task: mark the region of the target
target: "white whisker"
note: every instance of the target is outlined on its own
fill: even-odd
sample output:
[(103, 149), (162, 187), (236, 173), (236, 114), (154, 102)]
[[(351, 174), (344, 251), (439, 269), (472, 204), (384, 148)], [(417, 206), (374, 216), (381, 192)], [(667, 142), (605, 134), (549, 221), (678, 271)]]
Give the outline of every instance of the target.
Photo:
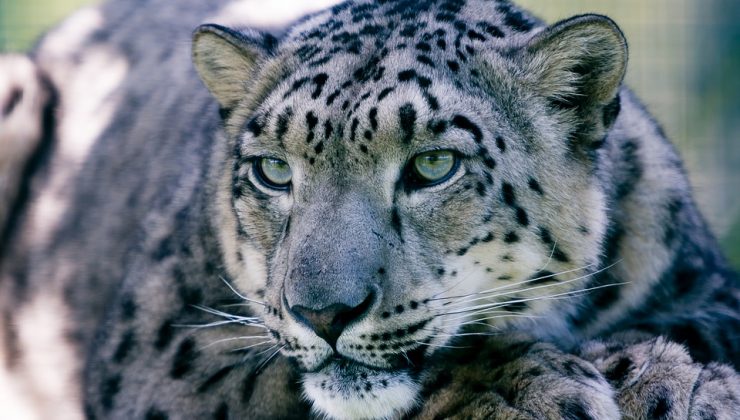
[[(590, 277), (605, 271), (613, 267), (617, 262), (593, 272), (569, 280), (529, 287), (521, 289), (512, 290), (500, 293), (486, 294), (488, 295), (465, 300), (458, 301), (449, 306), (454, 306), (481, 300), (485, 300), (513, 294), (518, 294), (529, 291), (555, 287), (579, 281)], [(483, 304), (481, 305), (476, 305), (479, 307), (488, 305), (490, 304)], [(545, 278), (554, 276), (558, 274), (553, 274), (555, 275), (545, 277)], [(469, 309), (474, 309), (477, 307), (473, 307)], [(536, 278), (529, 281), (537, 280)]]
[(439, 344), (427, 343), (416, 341), (414, 342), (416, 343), (425, 346), (443, 348), (458, 349), (471, 348), (468, 346), (459, 346), (447, 345)]
[(205, 349), (215, 345), (221, 343), (239, 340), (260, 339), (271, 339), (270, 335), (264, 334), (266, 335), (250, 336), (246, 336), (232, 337), (216, 340), (200, 348)]
[[(255, 372), (259, 372), (265, 367), (266, 367), (270, 360), (274, 358), (281, 350), (285, 348), (285, 345), (279, 348), (273, 353), (267, 359), (261, 363), (255, 371)], [(274, 346), (269, 349), (276, 347)], [(260, 353), (261, 354), (265, 352)]]
[[(484, 305), (477, 305), (476, 308), (485, 307), (493, 309), (516, 303), (522, 303), (541, 300), (555, 300), (573, 298), (594, 290), (609, 287), (613, 287), (628, 284), (628, 282), (617, 282), (619, 283), (614, 283), (570, 291), (549, 295), (537, 296), (533, 297), (516, 299)], [(460, 314), (467, 314), (461, 317), (455, 318), (451, 320), (465, 318), (471, 316), (471, 309), (455, 311), (439, 315)], [(474, 309), (474, 313), (481, 313), (476, 311), (480, 311), (484, 309)]]
[(250, 299), (243, 295), (234, 288), (223, 276), (219, 276), (219, 277), (227, 286), (232, 292), (242, 299), (246, 301), (250, 302), (264, 306), (266, 306), (265, 302), (261, 302), (251, 299)]
[[(268, 340), (261, 342), (252, 344), (247, 346), (236, 348), (230, 351), (234, 352), (241, 351), (256, 347), (267, 344), (274, 343), (274, 340)], [(266, 351), (268, 351), (271, 349), (275, 348), (276, 344), (267, 349)]]
[(535, 281), (542, 280), (560, 275), (566, 274), (587, 269), (595, 264), (590, 264), (585, 266), (543, 276), (537, 277), (499, 286), (489, 289), (468, 294), (462, 295), (430, 299), (431, 300), (439, 300), (462, 299), (477, 295), (485, 294), (507, 289)]

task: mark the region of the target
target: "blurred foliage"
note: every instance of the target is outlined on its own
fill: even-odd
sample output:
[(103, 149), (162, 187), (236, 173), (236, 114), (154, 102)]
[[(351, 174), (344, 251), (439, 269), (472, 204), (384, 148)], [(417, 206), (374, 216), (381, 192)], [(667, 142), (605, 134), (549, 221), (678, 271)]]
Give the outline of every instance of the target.
[(92, 0), (0, 0), (0, 52), (6, 52), (10, 51), (17, 52), (28, 50), (40, 34), (49, 29), (72, 11), (84, 5), (93, 4)]
[[(550, 22), (581, 13), (594, 12), (610, 16), (622, 27), (630, 44), (630, 63), (627, 78), (628, 82), (662, 123), (684, 157), (694, 186), (696, 198), (735, 265), (740, 266), (740, 127), (740, 47), (740, 0), (517, 0), (520, 4)], [(0, 52), (28, 50), (38, 36), (74, 9), (94, 2), (90, 0), (0, 0)]]

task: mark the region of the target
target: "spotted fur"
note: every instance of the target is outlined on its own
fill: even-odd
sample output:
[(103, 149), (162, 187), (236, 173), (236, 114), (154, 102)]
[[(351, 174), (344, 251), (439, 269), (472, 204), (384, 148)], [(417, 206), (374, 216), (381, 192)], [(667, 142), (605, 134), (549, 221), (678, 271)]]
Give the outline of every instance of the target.
[[(659, 127), (622, 82), (627, 62), (627, 44), (617, 26), (604, 16), (579, 16), (548, 26), (509, 2), (476, 0), (350, 1), (306, 16), (282, 30), (236, 29), (204, 22), (245, 25), (234, 3), (184, 1), (174, 17), (165, 0), (120, 1), (81, 12), (44, 39), (33, 57), (59, 91), (61, 111), (51, 134), (59, 145), (44, 168), (33, 173), (29, 198), (0, 260), (6, 372), (42, 390), (40, 400), (82, 401), (87, 418), (244, 418), (326, 416), (334, 418), (450, 417), (505, 418), (736, 418), (739, 410), (740, 317), (738, 284), (696, 208), (679, 158)], [(62, 377), (81, 384), (72, 395), (40, 385), (33, 374), (40, 345), (58, 342), (68, 358)], [(432, 150), (453, 150), (458, 161), (449, 177), (434, 185), (421, 185), (409, 169), (414, 156)], [(293, 178), (288, 188), (270, 188), (257, 166), (263, 156), (289, 163)], [(53, 333), (38, 338), (30, 320), (51, 321)], [(194, 27), (192, 51), (184, 40)]]

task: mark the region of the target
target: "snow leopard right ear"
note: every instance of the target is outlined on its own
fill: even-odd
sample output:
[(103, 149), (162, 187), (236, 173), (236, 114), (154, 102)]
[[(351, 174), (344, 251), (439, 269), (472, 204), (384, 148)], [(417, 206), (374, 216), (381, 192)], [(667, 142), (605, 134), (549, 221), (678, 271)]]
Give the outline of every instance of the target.
[(231, 110), (247, 93), (247, 87), (258, 71), (260, 64), (270, 57), (277, 45), (277, 39), (271, 35), (255, 31), (236, 31), (216, 24), (206, 24), (198, 27), (193, 34), (192, 49), (192, 57), (196, 70), (206, 86), (217, 100), (223, 109)]

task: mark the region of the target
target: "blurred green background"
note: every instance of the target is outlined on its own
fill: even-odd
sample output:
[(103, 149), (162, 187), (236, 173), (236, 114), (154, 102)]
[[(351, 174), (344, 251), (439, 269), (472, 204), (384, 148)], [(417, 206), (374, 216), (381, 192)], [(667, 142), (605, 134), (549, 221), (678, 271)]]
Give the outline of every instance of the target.
[[(622, 27), (630, 44), (630, 60), (627, 81), (649, 107), (681, 151), (690, 174), (697, 201), (736, 267), (740, 267), (740, 26), (740, 0), (519, 0), (518, 2), (549, 22), (581, 13), (594, 12), (610, 16)], [(0, 0), (0, 52), (28, 50), (38, 36), (76, 8), (93, 2), (87, 0)]]

